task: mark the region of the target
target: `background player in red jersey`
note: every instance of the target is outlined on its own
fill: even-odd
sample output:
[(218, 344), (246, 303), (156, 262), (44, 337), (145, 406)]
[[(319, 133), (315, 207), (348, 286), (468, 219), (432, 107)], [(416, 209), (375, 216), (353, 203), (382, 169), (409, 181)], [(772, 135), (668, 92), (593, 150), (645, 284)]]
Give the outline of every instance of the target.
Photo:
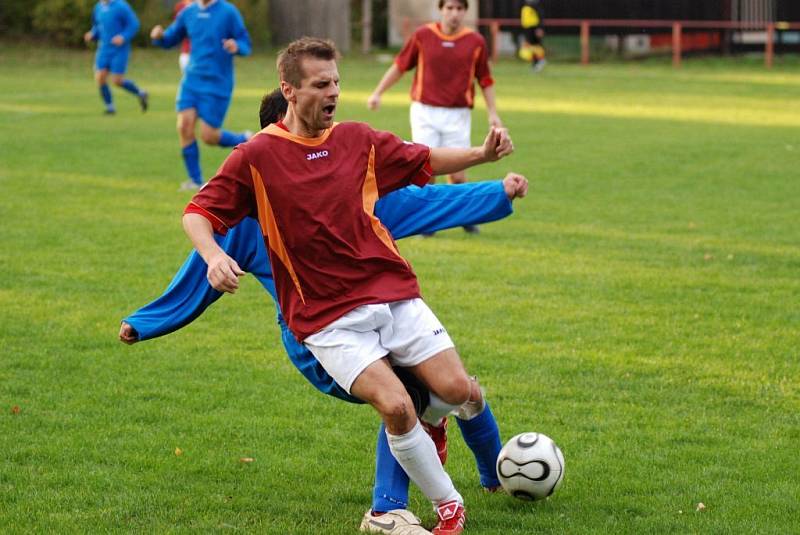
[(407, 368), (441, 399), (444, 413), (482, 403), (482, 393), (469, 377), (446, 331), (420, 297), (419, 285), (409, 264), (400, 255), (390, 235), (374, 215), (376, 198), (410, 183), (426, 184), (432, 172), (447, 173), (504, 157), (514, 150), (506, 131), (492, 127), (482, 147), (465, 148), (430, 148), (405, 142), (390, 133), (376, 131), (362, 123), (333, 123), (340, 90), (334, 43), (306, 37), (289, 45), (278, 60), (282, 91), (289, 105), (284, 121), (263, 130), (248, 142), (237, 146), (216, 175), (192, 200), (184, 216), (184, 228), (208, 266), (208, 280), (216, 290), (234, 292), (243, 270), (215, 242), (213, 231), (223, 232), (250, 214), (258, 218), (269, 254), (280, 306), (295, 337), (304, 342), (332, 377), (351, 394), (371, 404), (384, 420), (391, 452), (411, 478), (436, 507), (439, 518), (434, 535), (457, 535), (463, 531), (465, 516), (463, 500), (440, 463), (434, 444), (419, 424), (412, 401), (390, 364)]
[[(186, 37), (182, 42), (179, 57), (179, 66), (182, 73), (185, 71), (189, 61), (191, 48), (191, 41)], [(173, 20), (175, 20), (180, 12), (192, 2), (192, 0), (180, 0), (174, 5), (173, 12)]]
[[(439, 0), (440, 21), (422, 26), (410, 37), (369, 98), (367, 104), (374, 111), (380, 106), (381, 95), (398, 81), (407, 70), (415, 69), (411, 90), (412, 103), (410, 110), (412, 141), (434, 147), (470, 147), (471, 109), (474, 104), (474, 81), (478, 82), (485, 99), (490, 126), (503, 127), (496, 110), (494, 84), (488, 63), (487, 45), (480, 34), (465, 27), (464, 20), (468, 6), (468, 0)], [(466, 181), (465, 171), (459, 170), (450, 174), (450, 182), (459, 183)], [(477, 226), (464, 227), (469, 232), (477, 232)]]

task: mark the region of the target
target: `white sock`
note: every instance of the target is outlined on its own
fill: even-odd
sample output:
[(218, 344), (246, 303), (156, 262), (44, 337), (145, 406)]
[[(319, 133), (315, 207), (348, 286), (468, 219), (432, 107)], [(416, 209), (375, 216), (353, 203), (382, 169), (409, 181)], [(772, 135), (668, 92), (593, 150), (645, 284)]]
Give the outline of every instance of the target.
[(390, 449), (395, 458), (411, 479), (434, 504), (456, 500), (463, 504), (463, 498), (456, 490), (450, 478), (443, 468), (436, 452), (436, 447), (431, 439), (417, 421), (413, 429), (404, 435), (393, 435), (386, 431)]
[(431, 392), (429, 405), (420, 417), (424, 421), (435, 426), (439, 425), (442, 419), (461, 406), (459, 405), (452, 405), (446, 402)]

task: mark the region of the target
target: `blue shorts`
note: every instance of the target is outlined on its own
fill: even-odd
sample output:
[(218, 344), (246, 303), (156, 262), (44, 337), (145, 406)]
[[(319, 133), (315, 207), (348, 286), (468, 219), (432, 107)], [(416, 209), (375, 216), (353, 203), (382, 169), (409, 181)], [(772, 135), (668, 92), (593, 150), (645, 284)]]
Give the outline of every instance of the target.
[(127, 66), (130, 53), (130, 46), (117, 47), (112, 45), (98, 48), (95, 58), (95, 70), (108, 70), (113, 74), (123, 74), (127, 71)]
[(221, 128), (229, 106), (231, 98), (230, 96), (223, 97), (195, 91), (182, 82), (179, 87), (176, 102), (176, 111), (180, 112), (189, 109), (194, 108), (197, 112), (198, 117), (213, 128)]

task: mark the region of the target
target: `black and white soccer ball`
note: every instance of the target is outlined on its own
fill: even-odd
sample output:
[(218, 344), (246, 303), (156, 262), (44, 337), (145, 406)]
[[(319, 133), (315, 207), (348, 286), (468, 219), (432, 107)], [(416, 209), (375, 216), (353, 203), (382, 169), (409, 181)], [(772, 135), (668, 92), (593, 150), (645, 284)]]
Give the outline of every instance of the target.
[(547, 436), (541, 433), (529, 432), (517, 435), (510, 439), (501, 450), (498, 456), (496, 466), (498, 477), (504, 490), (509, 494), (522, 500), (541, 500), (553, 494), (562, 483), (564, 475), (564, 456), (556, 444)]

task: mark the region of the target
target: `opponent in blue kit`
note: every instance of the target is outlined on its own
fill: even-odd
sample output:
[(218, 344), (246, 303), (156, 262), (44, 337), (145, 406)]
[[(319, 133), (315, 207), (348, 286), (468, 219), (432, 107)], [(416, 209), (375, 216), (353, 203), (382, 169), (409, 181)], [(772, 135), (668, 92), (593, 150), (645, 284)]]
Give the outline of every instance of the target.
[[(511, 176), (504, 180), (456, 185), (410, 186), (379, 198), (374, 213), (396, 239), (465, 225), (486, 223), (506, 217), (512, 212), (510, 198), (519, 193), (519, 183)], [(120, 341), (130, 344), (168, 334), (192, 322), (222, 295), (211, 287), (206, 277), (206, 264), (196, 251), (192, 251), (162, 296), (124, 319), (120, 331)], [(392, 523), (395, 527), (408, 526), (407, 533), (424, 532), (413, 514), (407, 511), (409, 479), (391, 453), (382, 424), (377, 439), (376, 471), (372, 506), (363, 517), (361, 531), (383, 532), (380, 526)], [(465, 441), (476, 458), (482, 486), (492, 491), (499, 487), (494, 464), (501, 446), (497, 424), (489, 406), (485, 405), (462, 411), (457, 421)], [(216, 240), (227, 254), (232, 257), (243, 270), (255, 276), (277, 304), (274, 282), (259, 224), (255, 219), (247, 217), (224, 236), (217, 235)], [(305, 346), (297, 341), (289, 329), (278, 308), (277, 315), (285, 349), (292, 362), (311, 384), (322, 392), (350, 402), (361, 403), (358, 399), (351, 396), (333, 380)], [(277, 90), (263, 99), (260, 114), (262, 126), (278, 120), (286, 110), (286, 104)], [(431, 431), (440, 434), (437, 448), (445, 439), (443, 426), (428, 425)], [(419, 393), (423, 403), (431, 399), (426, 390)], [(425, 390), (418, 382), (408, 387)], [(440, 459), (446, 457), (446, 449), (440, 450)]]
[(238, 8), (225, 0), (196, 0), (181, 11), (173, 22), (166, 30), (160, 25), (155, 26), (150, 34), (154, 44), (163, 48), (170, 48), (179, 44), (187, 37), (191, 42), (190, 58), (177, 94), (176, 107), (178, 115), (177, 127), (183, 157), (189, 180), (182, 185), (182, 189), (198, 189), (203, 182), (196, 136), (196, 122), (200, 119), (200, 138), (205, 144), (232, 147), (247, 140), (252, 134), (248, 132), (236, 133), (221, 129), (231, 98), (234, 85), (234, 70), (233, 59), (235, 55), (245, 56), (251, 54), (251, 41)]
[(92, 17), (92, 28), (83, 35), (86, 42), (97, 41), (98, 45), (95, 57), (95, 79), (99, 87), (101, 96), (106, 108), (105, 114), (115, 114), (115, 109), (111, 92), (107, 82), (109, 72), (113, 83), (136, 96), (143, 112), (148, 108), (148, 93), (140, 88), (131, 80), (124, 77), (127, 67), (131, 49), (131, 41), (139, 29), (139, 21), (131, 6), (124, 0), (100, 0), (94, 7)]

